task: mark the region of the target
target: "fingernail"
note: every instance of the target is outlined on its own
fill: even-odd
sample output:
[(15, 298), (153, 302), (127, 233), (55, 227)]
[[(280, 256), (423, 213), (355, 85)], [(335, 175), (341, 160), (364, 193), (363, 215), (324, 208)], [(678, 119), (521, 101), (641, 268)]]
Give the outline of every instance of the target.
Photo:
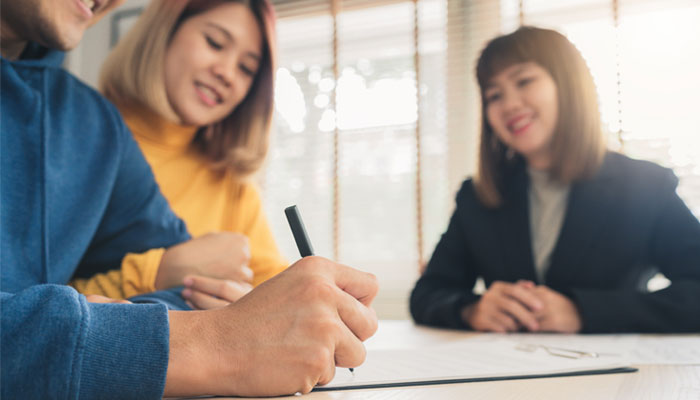
[(183, 283), (184, 281), (184, 285), (188, 287), (192, 285), (193, 283), (193, 278), (189, 277), (185, 277)]
[(182, 292), (182, 296), (188, 298), (191, 296), (192, 292), (190, 289), (184, 289)]

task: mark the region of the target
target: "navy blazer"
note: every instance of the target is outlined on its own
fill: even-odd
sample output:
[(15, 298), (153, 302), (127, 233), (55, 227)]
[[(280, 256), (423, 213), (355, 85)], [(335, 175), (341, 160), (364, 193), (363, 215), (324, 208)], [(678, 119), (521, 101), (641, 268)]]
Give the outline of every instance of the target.
[[(601, 168), (593, 178), (572, 184), (562, 227), (543, 284), (569, 297), (578, 307), (582, 320), (582, 332), (700, 332), (700, 223), (676, 193), (678, 180), (672, 171), (649, 162), (631, 159), (618, 153), (608, 153)], [(459, 315), (464, 306), (478, 301), (481, 297), (471, 292), (478, 277), (483, 277), (487, 287), (495, 281), (517, 282), (520, 278), (537, 282), (531, 246), (528, 199), (528, 176), (524, 163), (519, 163), (504, 178), (504, 204), (496, 209), (485, 208), (478, 200), (472, 179), (465, 181), (456, 198), (457, 206), (446, 231), (439, 242), (423, 275), (416, 284), (410, 299), (411, 312), (416, 322), (429, 325), (458, 328), (468, 328)], [(668, 288), (651, 293), (641, 289), (638, 282), (653, 268), (662, 272), (672, 283)]]

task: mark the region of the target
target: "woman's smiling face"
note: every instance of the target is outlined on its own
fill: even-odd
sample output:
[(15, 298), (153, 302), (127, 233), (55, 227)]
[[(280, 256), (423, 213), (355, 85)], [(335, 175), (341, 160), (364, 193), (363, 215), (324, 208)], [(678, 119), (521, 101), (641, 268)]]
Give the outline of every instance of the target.
[(169, 103), (182, 123), (187, 125), (204, 126), (222, 120), (234, 110), (246, 96), (251, 87), (258, 70), (262, 54), (262, 36), (260, 27), (251, 10), (245, 5), (240, 3), (226, 2), (187, 19), (181, 24), (173, 36), (167, 50), (165, 58), (165, 85)]
[(484, 91), (487, 120), (491, 128), (501, 142), (523, 156), (533, 168), (547, 169), (551, 160), (550, 146), (558, 120), (558, 93), (556, 84), (550, 74), (541, 66), (533, 62), (515, 63), (504, 69), (490, 79)]

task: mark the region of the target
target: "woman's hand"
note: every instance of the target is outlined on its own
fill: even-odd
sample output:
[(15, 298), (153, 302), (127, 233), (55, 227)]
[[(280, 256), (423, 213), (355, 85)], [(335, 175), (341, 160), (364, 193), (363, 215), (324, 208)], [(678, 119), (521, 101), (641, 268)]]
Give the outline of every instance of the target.
[(196, 275), (244, 283), (252, 283), (253, 273), (248, 266), (250, 259), (250, 251), (247, 237), (240, 234), (228, 232), (207, 234), (167, 249), (161, 260), (156, 277), (155, 288), (161, 290), (181, 285), (185, 277), (189, 275)]
[(127, 304), (131, 304), (131, 302), (127, 300), (121, 299), (116, 299), (103, 296), (99, 295), (91, 294), (93, 295), (87, 295), (85, 296), (87, 301), (93, 303), (108, 303)]
[(182, 295), (186, 300), (187, 304), (194, 309), (204, 310), (224, 307), (235, 302), (252, 290), (254, 288), (249, 283), (223, 279), (212, 278), (201, 276), (187, 276), (184, 280), (185, 289), (183, 290)]
[(498, 332), (513, 332), (525, 329), (532, 331), (540, 331), (540, 325), (536, 316), (538, 312), (542, 311), (544, 305), (542, 301), (533, 290), (534, 284), (521, 282), (515, 284), (496, 280), (488, 289), (477, 303), (466, 306), (462, 311), (462, 319), (475, 330)]
[(568, 333), (575, 333), (580, 331), (582, 327), (582, 321), (577, 307), (571, 300), (562, 294), (544, 285), (533, 287), (532, 291), (542, 302), (544, 306), (536, 315), (542, 331)]

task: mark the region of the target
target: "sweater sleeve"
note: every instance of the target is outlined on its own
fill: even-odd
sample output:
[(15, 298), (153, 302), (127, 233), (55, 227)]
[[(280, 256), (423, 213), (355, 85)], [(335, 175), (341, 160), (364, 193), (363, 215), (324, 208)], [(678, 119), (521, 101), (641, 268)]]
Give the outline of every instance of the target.
[(411, 294), (410, 301), (410, 312), (417, 323), (435, 326), (454, 328), (467, 328), (461, 317), (461, 311), (464, 306), (478, 301), (480, 297), (472, 292), (477, 276), (472, 256), (468, 249), (467, 243), (462, 224), (464, 210), (460, 203), (460, 199), (470, 188), (470, 183), (465, 183), (457, 197), (457, 207), (450, 220), (447, 230), (440, 239), (424, 273), (417, 282)]
[(591, 290), (573, 289), (572, 294), (582, 316), (583, 328), (584, 332), (700, 332), (700, 223), (676, 193), (677, 179), (670, 171), (654, 194), (659, 200), (659, 212), (656, 218), (649, 246), (650, 259), (671, 282), (670, 287), (651, 293), (640, 292), (635, 290)]
[(103, 304), (89, 303), (72, 288), (60, 285), (37, 285), (15, 294), (0, 293), (2, 341), (1, 360), (2, 398), (41, 398), (160, 399), (163, 393), (168, 360), (169, 342), (168, 310), (162, 305)]
[(99, 273), (89, 278), (73, 279), (69, 284), (83, 295), (95, 294), (117, 299), (123, 299), (155, 291), (155, 281), (160, 263), (165, 249), (159, 248), (150, 250), (144, 253), (136, 254), (128, 253), (122, 261), (121, 269), (116, 269), (103, 273)]
[(275, 275), (283, 271), (288, 265), (288, 263), (281, 254), (278, 248), (263, 209), (259, 193), (255, 186), (251, 184), (243, 185), (241, 196), (239, 200), (241, 205), (240, 209), (245, 222), (241, 233), (247, 236), (249, 240), (251, 254), (250, 267), (254, 273), (253, 285), (256, 286), (269, 279)]

